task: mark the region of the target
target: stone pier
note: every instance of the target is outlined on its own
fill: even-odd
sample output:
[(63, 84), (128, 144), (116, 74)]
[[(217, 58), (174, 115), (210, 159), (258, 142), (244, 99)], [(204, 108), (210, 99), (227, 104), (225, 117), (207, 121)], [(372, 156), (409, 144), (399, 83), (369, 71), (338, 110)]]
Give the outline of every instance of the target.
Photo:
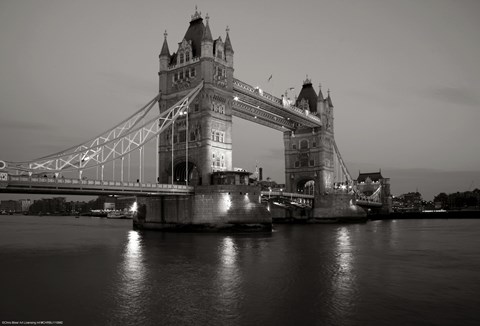
[(215, 231), (220, 230), (243, 231), (272, 231), (272, 221), (271, 214), (260, 201), (260, 187), (248, 185), (211, 185), (209, 186), (195, 186), (195, 195), (147, 197), (139, 197), (137, 201), (139, 208), (133, 222), (135, 229), (150, 229), (180, 231)]

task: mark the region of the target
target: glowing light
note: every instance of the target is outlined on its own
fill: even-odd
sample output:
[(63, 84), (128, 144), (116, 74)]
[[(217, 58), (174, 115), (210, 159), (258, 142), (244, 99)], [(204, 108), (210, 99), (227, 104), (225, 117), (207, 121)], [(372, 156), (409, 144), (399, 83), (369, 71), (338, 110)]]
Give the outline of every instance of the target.
[(134, 213), (136, 213), (138, 209), (138, 207), (137, 202), (134, 202), (130, 208), (130, 211)]
[(224, 194), (224, 207), (226, 211), (227, 209), (227, 211), (231, 208), (232, 202), (229, 194)]
[(236, 95), (234, 98), (235, 101), (238, 101), (239, 99), (238, 95), (237, 97)]

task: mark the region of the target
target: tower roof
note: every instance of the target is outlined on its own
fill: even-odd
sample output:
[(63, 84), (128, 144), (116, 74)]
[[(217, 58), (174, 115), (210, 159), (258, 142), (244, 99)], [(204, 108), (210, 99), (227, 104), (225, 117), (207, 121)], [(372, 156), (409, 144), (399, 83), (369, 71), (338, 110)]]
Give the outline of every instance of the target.
[(323, 102), (324, 101), (324, 97), (321, 89), (321, 84), (319, 84), (319, 88), (318, 99), (319, 102)]
[(205, 27), (203, 23), (203, 18), (201, 17), (201, 13), (196, 10), (194, 15), (191, 16), (190, 24), (185, 34), (184, 39), (187, 41), (191, 41), (192, 47), (192, 53), (193, 57), (201, 56), (201, 42), (203, 38), (204, 34)]
[(228, 52), (234, 53), (231, 43), (229, 35), (229, 30), (228, 25), (226, 31), (225, 47), (225, 51), (230, 51)]
[(205, 25), (203, 34), (202, 41), (206, 41), (213, 42), (213, 38), (210, 30), (209, 23), (209, 18), (207, 13), (206, 20), (206, 25)]
[(317, 112), (317, 103), (318, 97), (312, 85), (311, 80), (307, 77), (303, 84), (302, 88), (299, 95), (298, 96), (295, 105), (298, 106), (301, 100), (304, 99), (308, 101), (310, 112)]
[(160, 56), (170, 56), (170, 54), (167, 41), (167, 31), (165, 31), (164, 36), (164, 40), (160, 54)]
[(360, 173), (359, 171), (359, 175), (357, 179), (358, 182), (365, 182), (368, 177), (369, 179), (375, 182), (376, 182), (382, 179), (384, 179), (382, 175), (381, 176), (381, 171), (377, 172), (369, 173)]
[(326, 99), (329, 106), (329, 107), (333, 108), (334, 107), (332, 103), (332, 100), (330, 96), (330, 90), (328, 90), (328, 94), (327, 99)]

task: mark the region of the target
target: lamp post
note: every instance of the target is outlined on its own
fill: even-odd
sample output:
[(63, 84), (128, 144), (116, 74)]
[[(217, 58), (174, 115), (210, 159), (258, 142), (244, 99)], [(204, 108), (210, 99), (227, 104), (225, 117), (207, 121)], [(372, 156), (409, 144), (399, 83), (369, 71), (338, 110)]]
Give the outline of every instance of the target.
[(188, 151), (189, 133), (188, 114), (189, 107), (187, 102), (187, 106), (185, 110), (186, 120), (186, 160), (186, 176), (185, 183), (186, 181), (186, 186), (188, 186), (189, 173), (188, 164)]

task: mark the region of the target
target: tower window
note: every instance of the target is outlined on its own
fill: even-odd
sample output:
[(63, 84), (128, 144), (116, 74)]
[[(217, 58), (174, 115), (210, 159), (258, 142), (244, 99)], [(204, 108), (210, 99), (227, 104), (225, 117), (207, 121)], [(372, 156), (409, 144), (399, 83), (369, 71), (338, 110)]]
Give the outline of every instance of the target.
[(190, 59), (190, 53), (188, 50), (185, 55), (185, 60), (187, 63)]
[(222, 142), (222, 144), (225, 140), (225, 132), (213, 129), (211, 131), (211, 139), (214, 141), (218, 142)]
[(184, 54), (182, 53), (180, 53), (179, 58), (179, 62), (180, 64), (184, 63)]
[(314, 160), (310, 160), (309, 163), (310, 166), (314, 166), (315, 164)]
[(308, 141), (304, 139), (305, 140), (301, 140), (300, 143), (300, 148), (303, 149), (308, 149)]
[(301, 167), (300, 166), (300, 162), (299, 161), (295, 161), (295, 168)]
[(312, 147), (316, 148), (314, 147), (316, 147), (316, 142), (315, 141), (312, 143)]

